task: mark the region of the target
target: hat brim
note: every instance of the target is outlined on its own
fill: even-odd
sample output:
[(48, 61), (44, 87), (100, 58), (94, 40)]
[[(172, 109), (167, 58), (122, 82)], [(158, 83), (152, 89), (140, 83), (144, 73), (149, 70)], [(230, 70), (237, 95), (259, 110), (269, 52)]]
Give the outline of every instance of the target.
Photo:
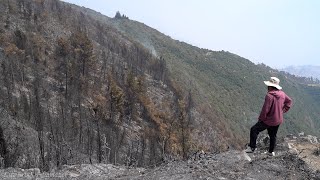
[(278, 89), (279, 90), (283, 89), (282, 88), (282, 87), (269, 81), (264, 81), (265, 85), (274, 87)]

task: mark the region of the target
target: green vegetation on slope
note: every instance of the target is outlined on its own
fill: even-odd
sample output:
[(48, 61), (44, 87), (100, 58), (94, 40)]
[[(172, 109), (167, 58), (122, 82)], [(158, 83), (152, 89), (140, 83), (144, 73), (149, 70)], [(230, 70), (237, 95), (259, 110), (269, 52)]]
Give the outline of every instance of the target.
[[(292, 97), (294, 101), (294, 105), (290, 112), (285, 115), (285, 122), (281, 129), (280, 134), (295, 133), (301, 131), (312, 134), (319, 135), (320, 120), (319, 118), (320, 106), (319, 96), (317, 88), (306, 85), (306, 80), (275, 70), (263, 64), (256, 65), (246, 59), (234, 54), (223, 51), (218, 52), (200, 48), (178, 41), (172, 39), (149, 27), (141, 23), (129, 20), (113, 20), (109, 19), (107, 23), (112, 25), (117, 28), (123, 33), (144, 45), (148, 42), (147, 48), (151, 49), (155, 49), (157, 55), (162, 57), (166, 60), (171, 76), (182, 88), (186, 92), (191, 91), (194, 98), (197, 110), (202, 113), (204, 119), (198, 124), (198, 128), (208, 130), (202, 136), (212, 135), (211, 140), (217, 143), (217, 137), (226, 140), (231, 144), (243, 145), (247, 140), (249, 132), (249, 127), (256, 122), (267, 90), (263, 82), (271, 76), (278, 76), (281, 80), (281, 84), (288, 95)], [(206, 128), (202, 126), (212, 125), (212, 128)], [(216, 134), (209, 132), (214, 130)]]

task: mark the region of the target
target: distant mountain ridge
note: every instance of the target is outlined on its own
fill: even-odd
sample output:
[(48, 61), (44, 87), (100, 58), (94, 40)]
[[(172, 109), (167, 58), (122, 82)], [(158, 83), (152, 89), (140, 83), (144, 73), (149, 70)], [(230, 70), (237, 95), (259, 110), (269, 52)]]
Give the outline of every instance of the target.
[(289, 66), (281, 69), (279, 70), (284, 71), (298, 76), (307, 77), (311, 77), (316, 78), (320, 80), (320, 66), (310, 65), (303, 65), (299, 66)]

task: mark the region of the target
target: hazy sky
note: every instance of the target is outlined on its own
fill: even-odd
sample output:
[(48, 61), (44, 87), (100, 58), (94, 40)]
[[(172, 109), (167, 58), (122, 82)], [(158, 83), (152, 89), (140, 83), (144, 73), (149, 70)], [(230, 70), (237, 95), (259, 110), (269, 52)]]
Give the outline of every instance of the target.
[(214, 50), (226, 50), (246, 58), (256, 63), (264, 63), (272, 67), (277, 68), (292, 65), (320, 65), (320, 0), (208, 0), (65, 0), (65, 1), (90, 8), (110, 17), (114, 17), (116, 10), (132, 19), (144, 23), (175, 39), (203, 48)]

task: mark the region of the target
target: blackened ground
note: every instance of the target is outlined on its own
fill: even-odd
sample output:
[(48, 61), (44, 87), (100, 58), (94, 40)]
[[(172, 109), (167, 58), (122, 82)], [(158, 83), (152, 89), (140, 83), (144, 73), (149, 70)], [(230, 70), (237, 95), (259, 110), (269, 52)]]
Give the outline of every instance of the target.
[[(310, 138), (302, 137), (293, 137), (287, 138), (278, 144), (276, 154), (273, 158), (262, 153), (267, 149), (262, 143), (259, 143), (259, 148), (255, 153), (247, 154), (242, 151), (232, 150), (223, 153), (215, 154), (207, 154), (202, 152), (196, 153), (186, 161), (172, 161), (164, 163), (158, 167), (150, 168), (140, 168), (117, 166), (106, 164), (86, 164), (69, 166), (65, 166), (60, 170), (53, 171), (49, 173), (40, 173), (39, 169), (26, 169), (28, 170), (8, 168), (10, 169), (0, 169), (0, 179), (9, 180), (28, 179), (65, 180), (70, 179), (85, 180), (90, 179), (94, 180), (115, 179), (129, 180), (133, 179), (152, 180), (156, 179), (169, 180), (184, 179), (182, 180), (221, 179), (258, 180), (262, 179), (266, 180), (270, 179), (285, 180), (320, 179), (320, 158), (317, 152), (319, 152), (319, 142), (310, 142)], [(261, 142), (265, 142), (263, 139)]]
[(168, 180), (183, 179), (187, 180), (190, 179), (320, 179), (320, 174), (309, 169), (306, 163), (300, 159), (297, 155), (287, 153), (273, 157), (257, 154), (252, 156), (252, 162), (249, 162), (244, 156), (243, 152), (239, 151), (230, 151), (220, 154), (207, 154), (195, 160), (181, 161), (173, 161), (152, 169), (135, 168), (119, 167), (111, 165), (100, 164), (90, 165), (82, 165), (66, 166), (60, 171), (48, 173), (41, 173), (36, 169), (27, 170), (17, 169), (2, 169), (0, 172), (1, 179), (54, 179), (96, 179), (100, 180), (105, 179), (144, 179), (148, 180), (161, 179)]

